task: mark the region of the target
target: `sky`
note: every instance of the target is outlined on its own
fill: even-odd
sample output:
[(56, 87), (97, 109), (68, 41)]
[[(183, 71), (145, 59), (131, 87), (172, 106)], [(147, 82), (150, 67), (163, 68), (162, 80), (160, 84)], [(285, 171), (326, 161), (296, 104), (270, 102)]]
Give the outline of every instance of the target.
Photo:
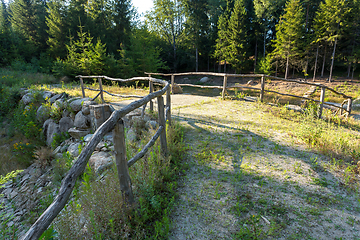
[(153, 6), (153, 0), (132, 0), (133, 5), (136, 9), (137, 8), (139, 14), (145, 13), (146, 11), (151, 10), (151, 9)]

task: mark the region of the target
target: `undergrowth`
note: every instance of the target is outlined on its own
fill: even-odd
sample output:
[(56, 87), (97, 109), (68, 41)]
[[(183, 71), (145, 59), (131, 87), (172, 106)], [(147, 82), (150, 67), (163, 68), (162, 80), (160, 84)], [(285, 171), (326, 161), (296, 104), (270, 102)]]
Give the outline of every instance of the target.
[[(77, 184), (73, 197), (55, 221), (54, 226), (60, 239), (122, 239), (126, 238), (137, 239), (162, 239), (167, 237), (170, 229), (170, 220), (169, 215), (174, 205), (176, 195), (177, 179), (179, 175), (179, 171), (183, 171), (184, 167), (181, 161), (185, 148), (183, 140), (183, 128), (177, 123), (167, 129), (167, 138), (169, 151), (171, 154), (167, 157), (163, 156), (160, 150), (159, 140), (152, 148), (145, 157), (132, 166), (129, 170), (136, 202), (133, 206), (128, 206), (124, 204), (121, 193), (117, 173), (116, 166), (99, 176), (95, 176), (89, 167), (82, 176), (82, 182)], [(134, 144), (127, 142), (127, 151), (128, 159), (139, 150)], [(144, 138), (141, 145), (144, 145), (150, 138), (151, 133)]]

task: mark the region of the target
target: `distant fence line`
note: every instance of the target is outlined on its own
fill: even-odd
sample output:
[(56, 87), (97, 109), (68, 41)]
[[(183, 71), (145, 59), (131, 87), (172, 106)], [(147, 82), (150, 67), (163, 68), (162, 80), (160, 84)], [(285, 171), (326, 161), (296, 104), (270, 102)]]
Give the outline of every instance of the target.
[[(142, 80), (150, 82), (150, 93), (146, 96), (118, 110), (113, 111), (110, 117), (96, 130), (91, 139), (83, 149), (75, 162), (66, 175), (63, 180), (58, 194), (51, 204), (21, 238), (22, 240), (39, 239), (42, 234), (50, 225), (54, 219), (64, 207), (69, 199), (78, 177), (83, 173), (91, 155), (98, 144), (107, 133), (114, 130), (113, 135), (114, 142), (115, 158), (120, 186), (123, 198), (127, 203), (132, 204), (134, 201), (128, 168), (145, 155), (148, 151), (150, 147), (154, 145), (156, 140), (160, 137), (160, 147), (162, 155), (167, 155), (168, 153), (166, 138), (166, 120), (171, 126), (171, 111), (170, 84), (166, 81), (158, 79), (146, 77), (140, 77), (128, 79), (114, 79), (104, 76), (77, 76), (80, 80), (83, 98), (85, 95), (85, 88), (83, 82), (83, 78), (97, 78), (99, 81), (99, 89), (93, 89), (100, 92), (94, 99), (100, 96), (104, 104), (103, 92), (110, 94), (102, 89), (102, 79), (106, 79), (114, 81), (127, 82)], [(127, 161), (126, 154), (125, 135), (124, 124), (122, 119), (125, 115), (134, 110), (151, 102), (153, 98), (157, 98), (158, 116), (158, 121), (159, 127), (154, 135), (141, 151), (136, 154), (133, 158)], [(154, 92), (152, 86), (154, 83), (162, 86), (162, 89)], [(166, 93), (166, 104), (165, 107), (162, 95)]]
[[(238, 88), (257, 90), (261, 91), (260, 92), (259, 100), (263, 103), (264, 93), (269, 92), (281, 95), (299, 98), (315, 102), (320, 103), (318, 117), (321, 118), (323, 110), (324, 104), (339, 109), (341, 115), (344, 110), (348, 116), (351, 113), (352, 97), (345, 94), (337, 91), (334, 89), (318, 83), (305, 82), (301, 81), (288, 79), (262, 74), (230, 74), (224, 73), (202, 72), (173, 73), (168, 74), (158, 73), (150, 73), (146, 72), (144, 73), (150, 77), (153, 75), (160, 76), (171, 76), (171, 87), (173, 93), (173, 88), (175, 81), (175, 76), (198, 75), (220, 76), (224, 78), (222, 86), (208, 86), (192, 84), (177, 84), (180, 86), (185, 86), (203, 88), (209, 88), (222, 89), (222, 97), (224, 100), (227, 89)], [(265, 79), (271, 79), (307, 85), (314, 86), (321, 88), (320, 100), (318, 100), (306, 97), (294, 95), (293, 94), (281, 93), (276, 91), (270, 90), (265, 90)], [(248, 77), (261, 78), (261, 88), (250, 87), (246, 86), (228, 85), (227, 80), (228, 77)], [(328, 90), (336, 94), (341, 96), (346, 99), (340, 106), (325, 102), (325, 91)], [(348, 106), (345, 108), (343, 107), (346, 102)]]

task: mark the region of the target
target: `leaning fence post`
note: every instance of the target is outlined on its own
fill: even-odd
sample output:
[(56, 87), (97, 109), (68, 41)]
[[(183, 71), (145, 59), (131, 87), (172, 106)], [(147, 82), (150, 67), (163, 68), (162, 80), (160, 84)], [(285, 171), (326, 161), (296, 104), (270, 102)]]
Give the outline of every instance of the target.
[(223, 84), (222, 99), (226, 98), (225, 97), (227, 82), (227, 76), (225, 73), (224, 77)]
[(324, 105), (325, 93), (326, 88), (324, 87), (321, 88), (320, 102), (318, 116), (318, 118), (321, 118), (322, 117), (323, 105)]
[(263, 102), (264, 92), (265, 79), (263, 75), (261, 78), (261, 86), (260, 97), (260, 101)]
[(348, 117), (351, 113), (352, 107), (352, 98), (349, 98), (348, 100), (347, 107)]
[(106, 102), (104, 100), (103, 94), (102, 79), (100, 78), (98, 78), (100, 91), (100, 95), (102, 100), (102, 103)]
[(161, 96), (157, 97), (158, 111), (159, 122), (159, 126), (163, 126), (164, 129), (163, 130), (160, 136), (160, 141), (162, 154), (165, 156), (167, 155), (167, 148), (166, 131), (166, 124), (164, 114), (164, 103), (163, 98), (164, 97)]
[[(150, 77), (152, 76), (150, 74), (149, 77), (150, 78), (149, 81), (149, 93), (151, 93), (155, 90), (154, 89), (153, 83)], [(154, 101), (150, 100), (150, 111), (153, 111), (153, 102)]]
[(83, 98), (85, 98), (85, 96), (84, 85), (83, 80), (80, 76), (80, 81), (81, 85), (82, 93)]
[(115, 155), (117, 169), (120, 187), (122, 194), (123, 198), (127, 204), (132, 204), (134, 201), (131, 184), (131, 180), (129, 174), (126, 154), (125, 135), (124, 128), (124, 124), (122, 119), (120, 119), (116, 124), (114, 128), (113, 135)]
[(174, 94), (174, 76), (172, 73), (171, 78), (171, 93)]
[(171, 125), (171, 97), (170, 88), (168, 88), (166, 92), (166, 113), (165, 115), (167, 120), (169, 124), (170, 127)]

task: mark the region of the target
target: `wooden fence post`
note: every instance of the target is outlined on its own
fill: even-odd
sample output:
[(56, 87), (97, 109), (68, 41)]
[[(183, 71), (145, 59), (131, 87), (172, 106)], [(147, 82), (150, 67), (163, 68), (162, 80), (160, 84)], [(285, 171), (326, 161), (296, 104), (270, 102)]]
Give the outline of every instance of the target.
[(122, 119), (120, 119), (116, 124), (114, 128), (113, 134), (114, 146), (116, 162), (117, 169), (121, 192), (122, 192), (123, 199), (124, 199), (126, 203), (131, 204), (135, 201), (133, 196), (131, 184), (131, 180), (129, 174), (127, 161), (126, 152), (125, 137), (124, 124)]
[[(151, 94), (154, 90), (154, 88), (153, 83), (151, 79), (149, 79), (149, 91)], [(153, 111), (153, 102), (154, 101), (150, 100), (150, 111)]]
[(325, 94), (326, 88), (324, 87), (321, 88), (320, 102), (318, 116), (318, 118), (321, 118), (322, 116), (323, 107), (324, 103)]
[(226, 98), (225, 97), (227, 82), (227, 76), (225, 73), (224, 77), (223, 84), (222, 99)]
[(102, 79), (100, 78), (98, 78), (100, 91), (100, 95), (102, 100), (102, 103), (106, 102), (104, 100), (103, 94)]
[(163, 98), (164, 97), (161, 96), (157, 97), (158, 111), (159, 122), (159, 126), (163, 126), (164, 128), (164, 129), (161, 134), (160, 137), (161, 150), (164, 156), (167, 156), (167, 148), (166, 131), (166, 124), (164, 114), (164, 103)]
[(172, 73), (171, 78), (171, 94), (174, 94), (174, 76)]
[(170, 127), (171, 125), (171, 97), (170, 88), (168, 88), (166, 94), (166, 110), (168, 107), (166, 118), (167, 116), (167, 119)]
[(260, 101), (263, 102), (264, 92), (265, 79), (263, 75), (261, 78), (261, 86), (260, 97)]
[(351, 113), (352, 107), (352, 98), (349, 98), (348, 100), (347, 107), (348, 117)]
[(83, 98), (85, 98), (85, 96), (84, 85), (83, 80), (80, 76), (80, 81), (81, 85), (82, 93)]

